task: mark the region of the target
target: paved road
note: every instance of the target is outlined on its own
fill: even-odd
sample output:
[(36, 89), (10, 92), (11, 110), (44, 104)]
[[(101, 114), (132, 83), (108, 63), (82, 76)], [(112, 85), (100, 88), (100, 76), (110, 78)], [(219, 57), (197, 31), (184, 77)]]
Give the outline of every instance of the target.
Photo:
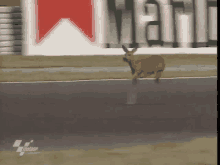
[[(59, 68), (59, 67), (57, 68), (48, 68), (30, 69), (32, 68), (24, 69), (2, 69), (3, 72), (20, 71), (21, 71), (24, 73), (29, 73), (37, 71), (43, 71), (52, 73), (60, 71), (80, 72), (88, 73), (99, 72), (101, 71), (106, 72), (129, 72), (131, 68), (127, 67), (84, 67), (80, 68), (68, 67)], [(179, 66), (167, 67), (166, 66), (165, 71), (189, 71), (196, 70), (201, 71), (216, 70), (217, 72), (217, 67), (214, 65), (181, 65)]]
[(47, 133), (51, 133), (61, 137), (68, 134), (77, 134), (82, 136), (86, 134), (93, 134), (109, 133), (113, 134), (130, 133), (138, 134), (161, 132), (180, 132), (184, 130), (197, 131), (203, 132), (208, 130), (215, 134), (217, 129), (217, 78), (203, 78), (199, 79), (162, 79), (160, 84), (154, 84), (154, 80), (141, 80), (136, 91), (138, 92), (137, 105), (126, 105), (127, 97), (127, 93), (131, 88), (131, 80), (105, 81), (91, 81), (69, 82), (26, 83), (0, 83), (0, 110), (2, 139), (6, 139), (10, 137), (14, 140), (22, 135), (27, 137), (41, 135), (40, 139), (48, 139)]

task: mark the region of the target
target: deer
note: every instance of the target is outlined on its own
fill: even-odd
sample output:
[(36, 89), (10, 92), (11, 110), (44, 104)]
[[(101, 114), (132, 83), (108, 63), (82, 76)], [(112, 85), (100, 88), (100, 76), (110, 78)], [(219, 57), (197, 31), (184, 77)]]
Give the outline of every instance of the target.
[(151, 75), (155, 74), (155, 83), (159, 84), (161, 76), (165, 68), (165, 62), (163, 58), (161, 56), (157, 55), (153, 55), (149, 57), (145, 58), (135, 58), (134, 55), (138, 48), (136, 45), (130, 52), (123, 44), (122, 47), (125, 53), (125, 57), (123, 57), (123, 61), (128, 63), (131, 69), (132, 77), (132, 84), (135, 85), (137, 84), (137, 78), (146, 78), (150, 76)]

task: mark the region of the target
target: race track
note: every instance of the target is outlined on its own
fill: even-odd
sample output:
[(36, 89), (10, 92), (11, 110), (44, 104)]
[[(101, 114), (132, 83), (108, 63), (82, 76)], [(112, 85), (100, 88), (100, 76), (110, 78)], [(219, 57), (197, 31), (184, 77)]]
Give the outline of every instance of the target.
[(217, 79), (214, 78), (191, 79), (162, 79), (160, 84), (154, 84), (154, 80), (141, 80), (138, 85), (137, 92), (137, 105), (126, 105), (127, 97), (127, 93), (131, 87), (131, 80), (90, 81), (68, 82), (27, 83), (0, 83), (1, 140), (9, 138), (14, 139), (23, 135), (29, 135), (33, 136), (51, 134), (63, 136), (69, 134), (80, 134), (123, 133), (144, 133), (167, 132), (179, 132), (184, 131), (203, 132), (208, 131), (214, 133), (217, 131)]

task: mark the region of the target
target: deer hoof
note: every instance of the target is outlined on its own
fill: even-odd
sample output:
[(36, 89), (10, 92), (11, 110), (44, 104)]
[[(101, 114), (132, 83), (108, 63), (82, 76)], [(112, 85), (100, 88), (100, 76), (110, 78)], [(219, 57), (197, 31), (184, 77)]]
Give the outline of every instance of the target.
[(133, 85), (137, 85), (137, 79), (132, 79), (132, 83)]
[(160, 83), (160, 79), (155, 79), (155, 83), (159, 84)]

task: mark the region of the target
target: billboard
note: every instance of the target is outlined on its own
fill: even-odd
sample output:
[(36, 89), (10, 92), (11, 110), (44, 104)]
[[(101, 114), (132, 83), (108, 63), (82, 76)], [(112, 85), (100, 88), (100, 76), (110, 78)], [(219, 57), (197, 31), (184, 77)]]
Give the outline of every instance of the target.
[(128, 47), (139, 46), (137, 54), (174, 54), (178, 53), (191, 54), (217, 54), (217, 0), (85, 0), (81, 1), (75, 0), (22, 0), (22, 8), (24, 24), (23, 31), (23, 55), (103, 55), (113, 55), (124, 54), (121, 48), (122, 44)]

